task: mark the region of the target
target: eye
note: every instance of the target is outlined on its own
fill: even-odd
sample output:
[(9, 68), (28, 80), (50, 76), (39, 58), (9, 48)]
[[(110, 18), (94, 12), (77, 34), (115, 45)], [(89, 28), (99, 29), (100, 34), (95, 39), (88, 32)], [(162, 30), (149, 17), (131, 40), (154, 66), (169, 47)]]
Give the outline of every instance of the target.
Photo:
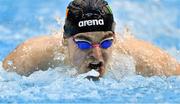
[(112, 46), (113, 40), (113, 38), (106, 38), (108, 39), (104, 39), (100, 44), (101, 48), (106, 49)]
[(84, 50), (92, 48), (92, 46), (90, 42), (86, 40), (75, 39), (75, 43), (76, 43), (79, 49)]

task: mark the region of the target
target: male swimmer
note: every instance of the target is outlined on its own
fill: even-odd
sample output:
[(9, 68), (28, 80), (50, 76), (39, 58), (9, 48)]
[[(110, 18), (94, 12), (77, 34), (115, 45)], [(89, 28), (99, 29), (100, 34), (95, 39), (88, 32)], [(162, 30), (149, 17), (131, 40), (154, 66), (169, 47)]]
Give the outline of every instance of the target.
[(100, 73), (98, 77), (101, 77), (108, 72), (108, 66), (111, 61), (112, 57), (112, 53), (116, 51), (117, 53), (131, 56), (135, 60), (135, 65), (136, 73), (146, 76), (159, 75), (167, 75), (165, 76), (174, 75), (180, 75), (180, 64), (173, 58), (165, 52), (149, 43), (127, 36), (126, 38), (120, 36), (115, 33), (115, 23), (112, 12), (107, 2), (103, 0), (74, 0), (68, 5), (64, 27), (63, 39), (59, 36), (45, 36), (31, 39), (26, 41), (20, 45), (11, 53), (4, 59), (3, 64), (4, 69), (10, 71), (14, 71), (22, 75), (28, 76), (35, 71), (40, 70), (46, 70), (49, 68), (57, 67), (61, 63), (61, 59), (54, 58), (59, 54), (63, 54), (66, 56), (63, 63), (72, 65), (78, 69), (79, 74), (88, 72), (93, 69)]

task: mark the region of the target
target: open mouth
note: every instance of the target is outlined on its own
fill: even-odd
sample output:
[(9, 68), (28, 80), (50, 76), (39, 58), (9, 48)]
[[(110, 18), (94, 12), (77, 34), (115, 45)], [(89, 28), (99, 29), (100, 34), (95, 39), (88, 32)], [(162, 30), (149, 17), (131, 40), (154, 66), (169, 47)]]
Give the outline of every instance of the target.
[(104, 65), (103, 64), (102, 62), (91, 62), (93, 63), (89, 63), (89, 68), (92, 69), (97, 70), (95, 71), (100, 71), (100, 67)]

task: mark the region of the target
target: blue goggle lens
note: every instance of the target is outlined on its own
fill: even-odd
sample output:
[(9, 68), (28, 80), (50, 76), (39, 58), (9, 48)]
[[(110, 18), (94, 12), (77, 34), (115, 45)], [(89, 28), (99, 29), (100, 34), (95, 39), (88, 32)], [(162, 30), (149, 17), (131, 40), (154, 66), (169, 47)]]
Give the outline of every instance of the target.
[[(79, 49), (84, 50), (85, 50), (89, 49), (93, 47), (92, 44), (88, 43), (90, 42), (82, 41), (76, 41), (76, 43)], [(110, 39), (109, 40), (105, 40), (100, 43), (100, 47), (104, 49), (106, 49), (112, 46), (112, 41), (114, 40)]]
[(89, 49), (92, 48), (92, 45), (89, 43), (85, 41), (77, 41), (76, 43), (78, 47), (79, 48), (83, 50)]
[(101, 41), (101, 45), (100, 43), (101, 48), (106, 49), (110, 47), (111, 47), (112, 43), (112, 40), (106, 40), (102, 42)]

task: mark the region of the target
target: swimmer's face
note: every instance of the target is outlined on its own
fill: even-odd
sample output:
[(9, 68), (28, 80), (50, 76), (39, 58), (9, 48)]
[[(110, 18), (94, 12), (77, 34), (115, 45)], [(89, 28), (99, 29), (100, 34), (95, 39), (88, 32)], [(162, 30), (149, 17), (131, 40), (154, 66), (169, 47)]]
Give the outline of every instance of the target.
[[(100, 77), (102, 77), (106, 71), (107, 70), (107, 66), (111, 58), (112, 54), (112, 49), (114, 42), (114, 36), (113, 32), (88, 32), (84, 33), (81, 33), (77, 34), (74, 36), (67, 39), (68, 43), (68, 46), (67, 44), (69, 55), (68, 53), (70, 63), (79, 69), (79, 73), (85, 73), (93, 69), (97, 70), (100, 74)], [(87, 44), (88, 44), (92, 45), (91, 49)], [(80, 45), (82, 46), (78, 46), (78, 44)], [(111, 43), (112, 41), (112, 45)], [(85, 47), (84, 45), (85, 43)]]

